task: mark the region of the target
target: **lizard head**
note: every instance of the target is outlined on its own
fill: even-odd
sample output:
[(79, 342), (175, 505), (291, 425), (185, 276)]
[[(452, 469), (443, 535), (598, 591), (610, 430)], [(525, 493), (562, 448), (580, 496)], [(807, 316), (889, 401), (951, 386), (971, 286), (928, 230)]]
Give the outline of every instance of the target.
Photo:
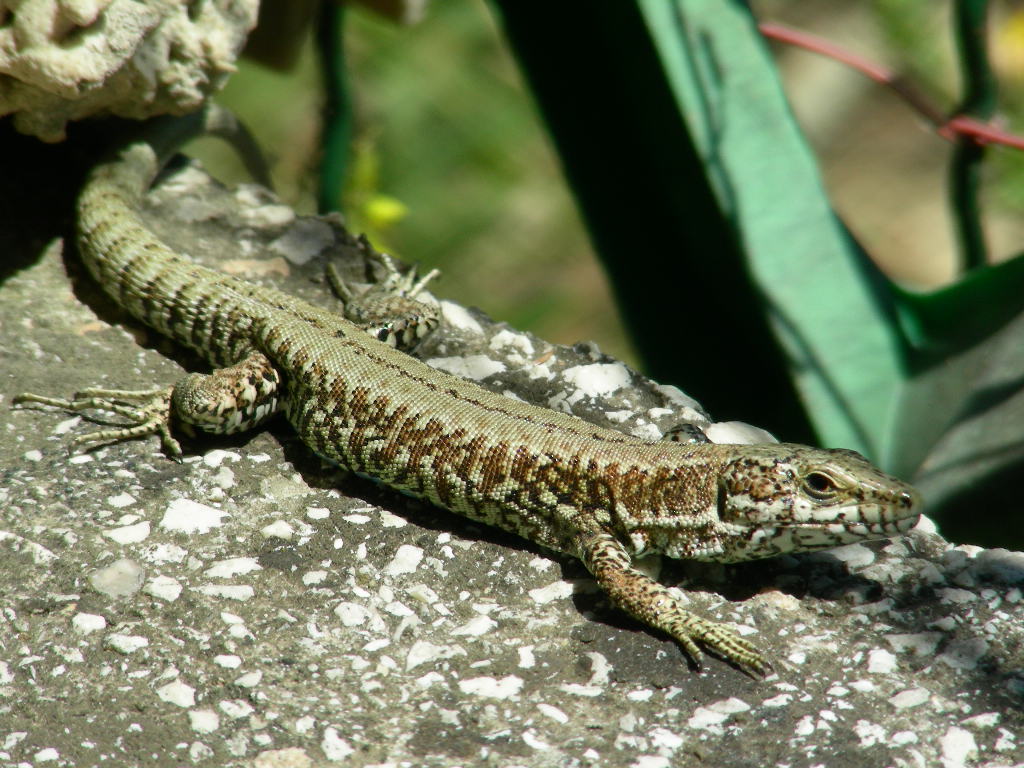
[(742, 457), (727, 462), (719, 474), (717, 508), (719, 521), (716, 527), (723, 550), (718, 559), (737, 561), (830, 547), (864, 540), (877, 539), (904, 533), (915, 525), (920, 515), (921, 497), (912, 486), (880, 471), (858, 453), (847, 450), (822, 450), (787, 444), (745, 446)]

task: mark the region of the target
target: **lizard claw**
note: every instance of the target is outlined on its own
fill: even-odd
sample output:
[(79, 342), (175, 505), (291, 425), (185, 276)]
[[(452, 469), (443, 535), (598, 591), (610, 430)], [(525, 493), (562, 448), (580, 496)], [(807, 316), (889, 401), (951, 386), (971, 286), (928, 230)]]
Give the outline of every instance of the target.
[(148, 390), (123, 390), (89, 389), (78, 392), (71, 399), (53, 398), (30, 393), (21, 393), (12, 400), (14, 405), (30, 403), (57, 408), (75, 413), (91, 411), (112, 414), (123, 419), (125, 423), (112, 422), (98, 416), (85, 414), (90, 421), (110, 427), (76, 436), (69, 441), (69, 448), (73, 453), (105, 443), (153, 435), (159, 435), (163, 447), (173, 459), (180, 460), (182, 455), (180, 443), (170, 433), (170, 404), (171, 388), (165, 387)]

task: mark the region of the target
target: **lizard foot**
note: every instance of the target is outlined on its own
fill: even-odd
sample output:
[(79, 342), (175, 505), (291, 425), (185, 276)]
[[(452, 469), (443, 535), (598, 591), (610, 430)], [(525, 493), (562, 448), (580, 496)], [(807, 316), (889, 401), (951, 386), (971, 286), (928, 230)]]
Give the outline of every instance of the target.
[(146, 390), (89, 389), (76, 393), (72, 399), (53, 398), (25, 392), (12, 399), (15, 405), (29, 403), (53, 407), (76, 413), (91, 411), (112, 414), (123, 419), (127, 423), (116, 423), (97, 416), (87, 415), (88, 420), (111, 427), (73, 437), (68, 446), (73, 452), (99, 444), (159, 434), (164, 449), (176, 459), (181, 457), (182, 451), (179, 443), (171, 434), (169, 426), (171, 387)]
[(770, 663), (761, 651), (726, 625), (703, 618), (687, 610), (682, 601), (663, 585), (639, 571), (621, 542), (607, 532), (592, 532), (579, 535), (577, 542), (579, 555), (590, 572), (616, 605), (643, 622), (668, 634), (679, 643), (699, 669), (703, 656), (701, 646), (756, 677), (764, 677), (771, 669)]
[(724, 624), (705, 619), (681, 608), (673, 598), (672, 604), (658, 622), (683, 648), (699, 668), (701, 664), (702, 654), (697, 644), (703, 646), (716, 655), (742, 669), (755, 677), (765, 677), (772, 669), (770, 662), (758, 648)]
[(399, 349), (408, 350), (438, 326), (440, 318), (436, 305), (417, 298), (429, 282), (441, 273), (434, 268), (420, 279), (415, 264), (403, 273), (399, 269), (394, 259), (387, 254), (375, 252), (363, 238), (361, 242), (369, 256), (383, 266), (385, 277), (362, 290), (355, 289), (344, 280), (333, 263), (326, 265), (326, 276), (334, 292), (345, 304), (345, 316), (372, 336)]

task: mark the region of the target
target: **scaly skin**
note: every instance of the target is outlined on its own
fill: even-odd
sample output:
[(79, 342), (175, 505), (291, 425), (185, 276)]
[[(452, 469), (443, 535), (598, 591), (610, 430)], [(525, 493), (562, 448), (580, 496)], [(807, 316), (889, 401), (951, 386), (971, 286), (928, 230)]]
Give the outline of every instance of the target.
[(688, 612), (666, 588), (637, 571), (633, 556), (659, 552), (677, 558), (733, 562), (890, 536), (910, 530), (919, 517), (919, 498), (913, 488), (879, 471), (857, 454), (784, 444), (746, 445), (654, 443), (598, 427), (571, 416), (512, 400), (432, 368), (366, 334), (351, 322), (291, 296), (200, 267), (172, 251), (143, 226), (134, 210), (166, 156), (184, 139), (226, 119), (215, 109), (178, 122), (161, 121), (148, 135), (93, 171), (78, 201), (79, 251), (88, 269), (112, 298), (143, 322), (203, 355), (217, 369), (210, 375), (191, 374), (170, 389), (141, 394), (95, 391), (73, 402), (29, 396), (22, 399), (75, 409), (106, 408), (129, 418), (130, 427), (87, 435), (79, 444), (158, 433), (172, 452), (179, 450), (168, 425), (183, 424), (217, 433), (250, 428), (281, 409), (307, 447), (340, 465), (475, 520), (506, 529), (552, 549), (579, 557), (617, 606), (675, 638), (698, 663), (702, 646), (755, 674), (769, 671), (767, 656), (727, 627)]

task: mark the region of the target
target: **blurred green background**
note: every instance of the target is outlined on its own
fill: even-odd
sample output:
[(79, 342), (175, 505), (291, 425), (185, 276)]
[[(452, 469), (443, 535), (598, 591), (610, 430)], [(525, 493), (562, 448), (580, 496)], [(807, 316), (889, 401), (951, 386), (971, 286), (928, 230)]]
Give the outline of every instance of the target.
[[(488, 5), (481, 0), (447, 0), (429, 4), (423, 21), (404, 27), (354, 5), (347, 9), (344, 40), (355, 132), (351, 174), (342, 196), (347, 223), (402, 259), (444, 270), (433, 291), (559, 343), (595, 339), (605, 352), (638, 363), (537, 113)], [(953, 279), (954, 248), (946, 204), (948, 145), (887, 90), (839, 64), (794, 48), (774, 46), (791, 103), (819, 158), (831, 198), (852, 231), (888, 274), (913, 286), (935, 286)], [(924, 0), (876, 0), (869, 2), (759, 0), (752, 5), (759, 18), (787, 23), (817, 33), (908, 76), (941, 110), (951, 108), (958, 86), (947, 4)], [(314, 211), (321, 95), (313, 47), (307, 40), (293, 69), (282, 74), (245, 60), (221, 96), (254, 128), (272, 160), (277, 187), (283, 199), (305, 213)], [(1024, 238), (1024, 154), (996, 148), (986, 162), (986, 226), (996, 259), (1018, 251)], [(1024, 3), (994, 5), (991, 50), (1001, 85), (1001, 118), (1009, 129), (1024, 132)], [(212, 143), (200, 153), (214, 172), (228, 180), (245, 175)]]

